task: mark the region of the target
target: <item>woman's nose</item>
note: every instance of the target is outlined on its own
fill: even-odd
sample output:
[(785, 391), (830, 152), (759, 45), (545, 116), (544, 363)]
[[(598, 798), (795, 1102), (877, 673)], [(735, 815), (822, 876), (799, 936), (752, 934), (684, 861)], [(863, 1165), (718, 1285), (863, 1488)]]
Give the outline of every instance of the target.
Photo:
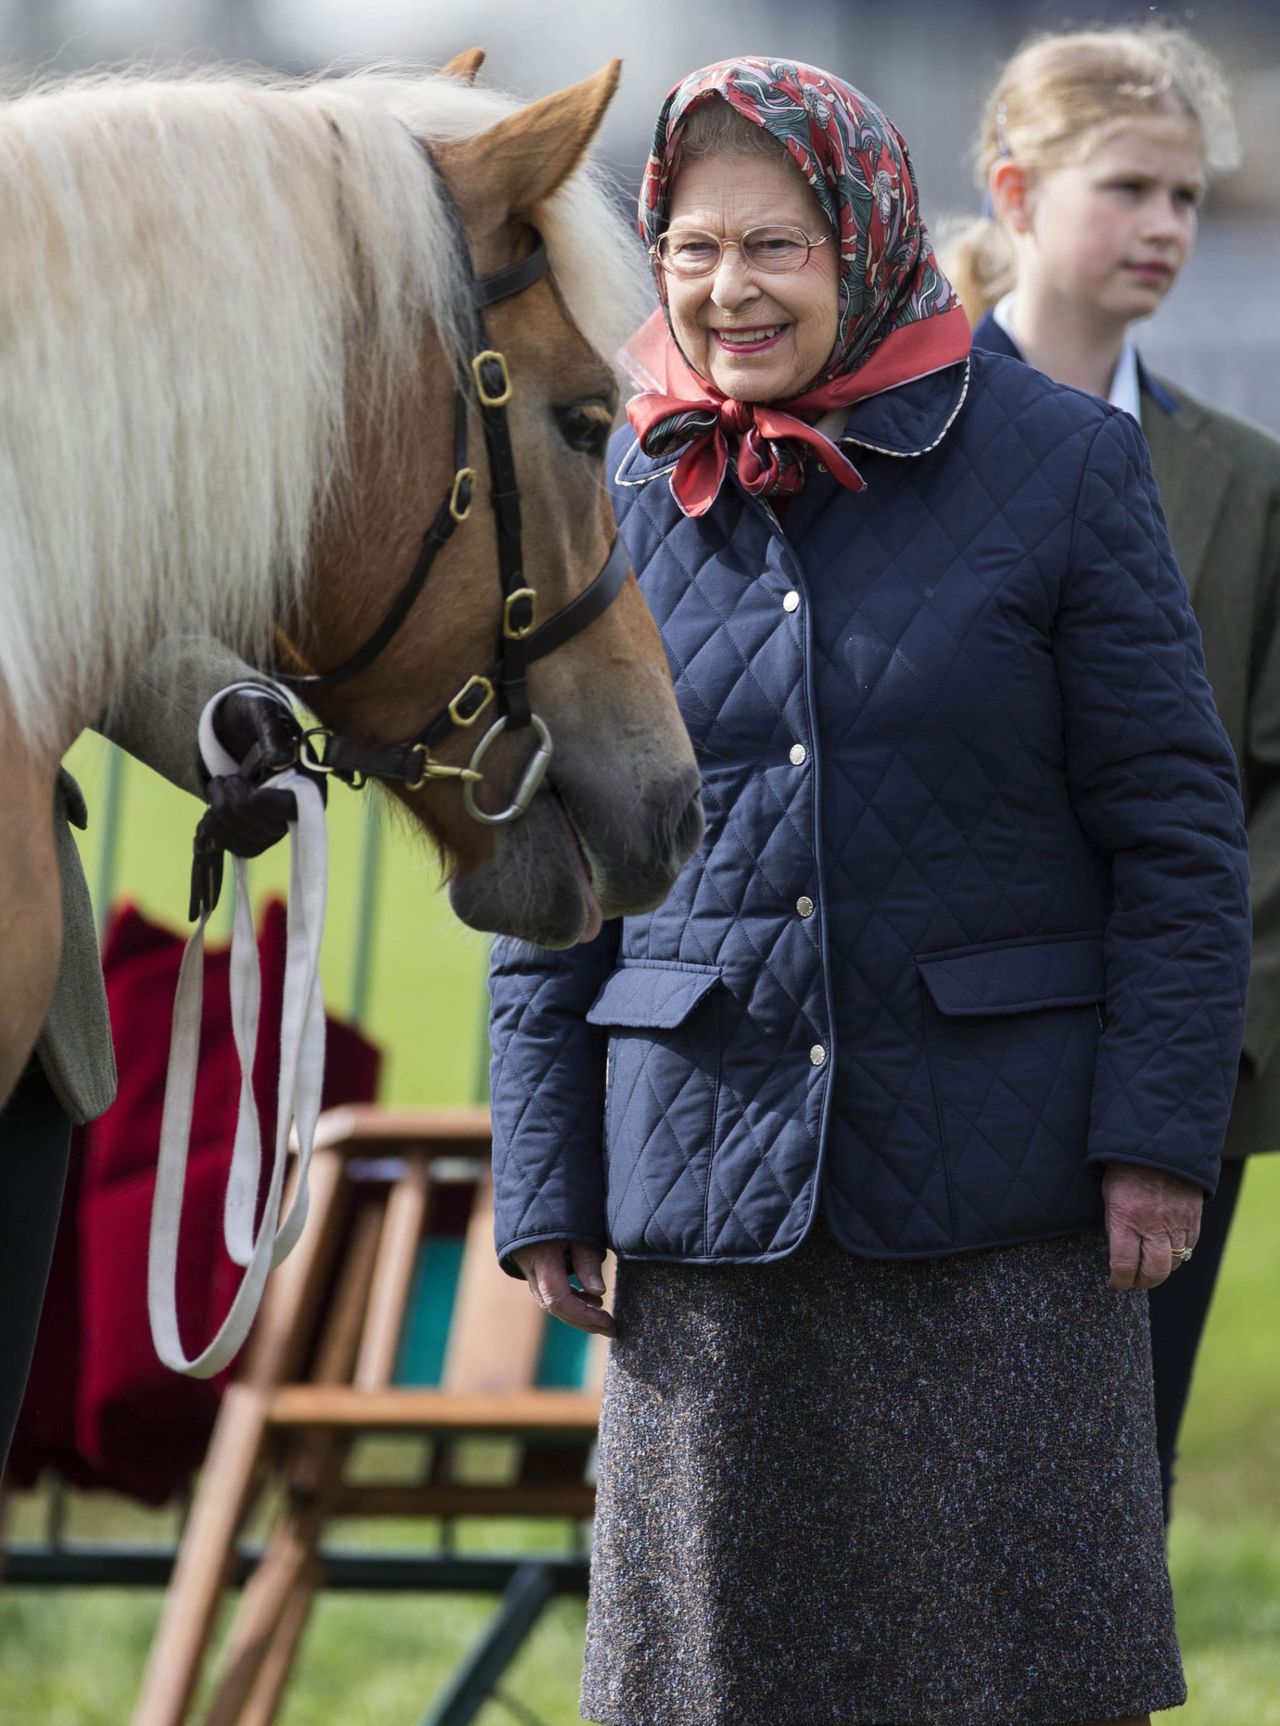
[(760, 291), (739, 249), (735, 247), (725, 247), (713, 277), (710, 299), (722, 309), (730, 310), (760, 296)]

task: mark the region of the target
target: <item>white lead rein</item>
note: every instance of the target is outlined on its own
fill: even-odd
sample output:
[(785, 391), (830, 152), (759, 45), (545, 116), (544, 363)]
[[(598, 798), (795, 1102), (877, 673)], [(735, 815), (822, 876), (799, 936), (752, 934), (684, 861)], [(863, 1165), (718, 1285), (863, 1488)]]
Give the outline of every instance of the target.
[[(260, 972), (244, 859), (233, 857), (236, 897), (230, 967), (232, 1025), (241, 1072), (237, 1125), (224, 1209), (224, 1239), (229, 1256), (246, 1271), (230, 1309), (214, 1338), (194, 1357), (185, 1354), (179, 1332), (176, 1298), (177, 1262), (198, 1060), (203, 996), (205, 910), (185, 949), (178, 978), (149, 1243), (148, 1304), (153, 1339), (159, 1359), (172, 1370), (202, 1379), (215, 1375), (235, 1357), (255, 1320), (269, 1271), (285, 1257), (299, 1238), (307, 1216), (309, 1163), (321, 1099), (324, 1065), (325, 1021), (318, 966), (327, 892), (327, 839), (323, 801), (314, 781), (292, 768), (271, 778), (272, 787), (293, 792), (298, 816), (287, 825), (291, 847), (286, 956), (274, 1157), (260, 1225), (255, 1229), (261, 1169), (261, 1130), (252, 1082), (260, 1008)], [(210, 775), (234, 773), (238, 766), (213, 733), (212, 711), (225, 689), (203, 710), (198, 733), (200, 752)], [(286, 1219), (279, 1224), (292, 1129), (298, 1145), (297, 1187)], [(233, 686), (264, 693), (263, 684)]]

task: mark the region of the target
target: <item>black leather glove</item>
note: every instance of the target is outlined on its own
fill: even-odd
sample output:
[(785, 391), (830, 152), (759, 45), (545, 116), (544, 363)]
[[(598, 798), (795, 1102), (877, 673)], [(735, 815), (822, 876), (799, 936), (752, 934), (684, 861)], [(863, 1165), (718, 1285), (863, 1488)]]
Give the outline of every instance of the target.
[(286, 836), (288, 824), (297, 815), (293, 792), (274, 786), (274, 775), (295, 766), (318, 785), (323, 799), (327, 798), (326, 778), (308, 766), (302, 731), (290, 707), (269, 690), (235, 686), (218, 697), (212, 715), (213, 730), (219, 742), (239, 764), (236, 773), (210, 776), (201, 758), (200, 773), (209, 807), (196, 828), (191, 917), (216, 905), (221, 885), (223, 853), (247, 859), (256, 857)]

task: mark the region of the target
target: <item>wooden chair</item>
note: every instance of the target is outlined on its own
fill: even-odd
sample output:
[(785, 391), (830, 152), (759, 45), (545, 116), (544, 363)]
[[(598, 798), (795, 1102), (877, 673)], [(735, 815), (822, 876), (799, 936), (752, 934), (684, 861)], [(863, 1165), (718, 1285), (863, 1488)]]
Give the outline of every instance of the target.
[[(132, 1726), (180, 1726), (186, 1720), (233, 1567), (240, 1527), (266, 1487), (278, 1488), (279, 1503), (229, 1636), (206, 1726), (268, 1726), (275, 1717), (315, 1593), (324, 1580), (323, 1534), (337, 1516), (553, 1516), (585, 1521), (595, 1508), (591, 1471), (604, 1346), (545, 1320), (523, 1285), (500, 1272), (493, 1253), (488, 1110), (481, 1108), (399, 1113), (370, 1106), (332, 1111), (322, 1118), (312, 1169), (311, 1215), (299, 1246), (274, 1275), (239, 1378), (228, 1388), (189, 1515)], [(473, 1718), (495, 1677), (556, 1587), (555, 1566), (531, 1563), (512, 1571), (505, 1609), (479, 1656), (429, 1718), (437, 1726), (460, 1726)], [(430, 1441), (425, 1468), (413, 1479), (348, 1477), (354, 1441), (374, 1433), (412, 1434)], [(510, 1440), (515, 1464), (503, 1480), (468, 1478), (462, 1440)]]

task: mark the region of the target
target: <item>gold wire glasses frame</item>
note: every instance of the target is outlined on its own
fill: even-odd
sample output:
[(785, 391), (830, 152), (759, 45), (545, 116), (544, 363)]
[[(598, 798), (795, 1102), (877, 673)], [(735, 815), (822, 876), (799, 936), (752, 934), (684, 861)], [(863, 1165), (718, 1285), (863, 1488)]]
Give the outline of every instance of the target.
[(747, 230), (737, 241), (725, 239), (704, 231), (686, 230), (665, 233), (648, 249), (664, 272), (689, 279), (712, 274), (718, 269), (725, 251), (737, 249), (750, 269), (767, 273), (788, 273), (800, 270), (807, 264), (812, 251), (832, 238), (830, 233), (814, 240), (802, 229), (788, 226), (768, 225)]

